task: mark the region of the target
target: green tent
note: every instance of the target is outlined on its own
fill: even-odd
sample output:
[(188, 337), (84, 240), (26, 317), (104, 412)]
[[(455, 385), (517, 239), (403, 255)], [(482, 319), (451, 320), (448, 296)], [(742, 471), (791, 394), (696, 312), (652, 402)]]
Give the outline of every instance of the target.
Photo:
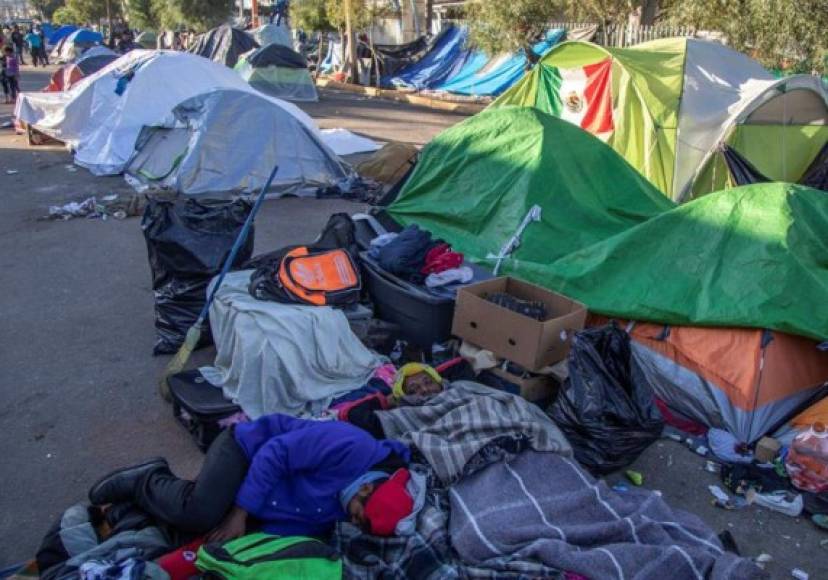
[(534, 109), (510, 107), (488, 110), (442, 133), (422, 151), (421, 160), (388, 213), (403, 224), (416, 223), (451, 243), (475, 262), (492, 266), (492, 257), (514, 233), (529, 209), (536, 204), (542, 207), (542, 222), (528, 225), (519, 247), (503, 265), (503, 272), (554, 289), (584, 302), (595, 312), (626, 318), (674, 324), (769, 328), (820, 339), (828, 338), (828, 228), (828, 193), (799, 186), (777, 183), (765, 183), (718, 192), (678, 207), (667, 199), (608, 146), (574, 126)]
[(683, 325), (744, 326), (772, 329), (822, 340), (828, 337), (828, 193), (802, 186), (782, 183), (761, 183), (717, 192), (675, 208), (613, 237), (573, 253), (553, 263), (518, 263), (516, 273), (523, 278), (536, 281), (582, 301), (595, 311), (614, 316)]
[(425, 147), (415, 170), (389, 211), (394, 218), (404, 223), (418, 222), (438, 236), (451, 241), (459, 250), (480, 258), (489, 253), (496, 253), (513, 234), (532, 205), (542, 207), (542, 223), (530, 225), (531, 235), (525, 237), (519, 253), (523, 259), (546, 263), (623, 231), (675, 206), (623, 159), (601, 141), (576, 127), (532, 108), (511, 108), (484, 111), (443, 132)]
[(684, 201), (737, 184), (737, 178), (730, 174), (720, 149), (727, 144), (767, 178), (776, 181), (798, 181), (828, 140), (828, 93), (818, 77), (801, 74), (777, 80), (757, 62), (718, 43), (696, 39), (674, 38), (651, 41), (627, 48), (608, 48), (582, 41), (565, 42), (551, 49), (530, 72), (491, 106), (532, 106), (575, 124), (600, 137), (671, 199)]

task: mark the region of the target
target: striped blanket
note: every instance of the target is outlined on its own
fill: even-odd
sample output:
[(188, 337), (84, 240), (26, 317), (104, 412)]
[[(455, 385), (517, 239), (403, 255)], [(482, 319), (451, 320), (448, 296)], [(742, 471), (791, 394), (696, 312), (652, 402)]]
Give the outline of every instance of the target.
[(543, 566), (574, 572), (590, 578), (647, 580), (682, 579), (742, 580), (765, 577), (764, 573), (749, 560), (724, 551), (717, 537), (702, 521), (688, 513), (672, 510), (657, 493), (641, 490), (631, 490), (623, 494), (615, 493), (601, 481), (596, 481), (572, 460), (556, 454), (526, 451), (510, 461), (492, 465), (461, 481), (450, 489), (450, 539), (459, 559), (466, 565), (483, 567), (491, 570), (527, 572), (533, 562), (543, 576)]
[(525, 441), (526, 447), (539, 451), (549, 451), (571, 456), (572, 450), (567, 440), (555, 424), (536, 406), (518, 396), (468, 381), (455, 381), (450, 387), (421, 406), (410, 406), (377, 413), (387, 438), (397, 439), (414, 446), (427, 461), (443, 483), (453, 483), (469, 472), (465, 468), (479, 453), (487, 451), (487, 446), (509, 440), (516, 442)]

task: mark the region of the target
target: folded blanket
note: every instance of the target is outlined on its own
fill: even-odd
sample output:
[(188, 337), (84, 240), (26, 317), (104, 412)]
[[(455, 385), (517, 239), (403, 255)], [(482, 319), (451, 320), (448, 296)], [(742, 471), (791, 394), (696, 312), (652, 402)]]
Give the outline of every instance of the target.
[(572, 449), (564, 436), (553, 422), (536, 406), (517, 396), (468, 381), (456, 381), (447, 389), (419, 406), (409, 406), (376, 413), (382, 424), (386, 437), (400, 440), (417, 448), (443, 482), (450, 483), (460, 478), (470, 460), (491, 443), (508, 438), (524, 438), (529, 447), (537, 451), (552, 451), (571, 457)]
[(726, 552), (714, 533), (696, 516), (669, 508), (658, 493), (633, 489), (623, 494), (615, 493), (601, 481), (596, 481), (571, 459), (555, 454), (526, 451), (508, 462), (494, 464), (461, 481), (450, 489), (451, 515), (449, 526), (451, 544), (464, 564), (504, 571), (527, 571), (527, 565), (546, 566), (581, 574), (589, 578), (655, 580), (671, 578), (739, 580), (765, 577), (764, 573), (751, 561)]

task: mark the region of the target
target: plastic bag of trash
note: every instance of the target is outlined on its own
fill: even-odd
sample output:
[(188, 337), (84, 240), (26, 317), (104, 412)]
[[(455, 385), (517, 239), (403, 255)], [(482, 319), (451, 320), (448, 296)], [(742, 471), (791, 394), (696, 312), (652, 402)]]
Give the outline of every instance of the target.
[[(184, 201), (168, 201), (150, 200), (145, 209), (141, 224), (147, 246), (155, 300), (156, 343), (153, 351), (154, 355), (175, 353), (184, 341), (187, 331), (196, 320), (206, 300), (206, 289), (211, 279), (218, 274), (252, 207), (246, 200), (211, 202), (200, 202), (191, 199)], [(254, 232), (252, 228), (233, 265), (238, 266), (250, 259), (254, 244)], [(211, 343), (211, 333), (205, 327), (200, 346)]]
[(634, 461), (642, 451), (660, 436), (665, 423), (655, 403), (652, 386), (632, 355), (629, 335), (613, 323), (604, 327), (587, 329), (575, 335), (568, 359), (569, 376), (560, 394), (548, 413), (565, 434), (573, 447), (576, 459), (594, 474), (604, 474), (627, 465)]

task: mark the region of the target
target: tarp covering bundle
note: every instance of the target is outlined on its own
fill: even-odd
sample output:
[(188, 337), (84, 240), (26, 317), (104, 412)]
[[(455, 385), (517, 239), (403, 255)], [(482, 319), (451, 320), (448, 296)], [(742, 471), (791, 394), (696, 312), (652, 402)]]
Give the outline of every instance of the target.
[(319, 187), (330, 187), (348, 179), (349, 172), (337, 156), (323, 141), (310, 120), (288, 103), (247, 91), (218, 89), (195, 96), (181, 103), (173, 109), (174, 122), (165, 127), (148, 126), (136, 146), (136, 154), (126, 170), (130, 179), (152, 188), (170, 189), (187, 194), (230, 192), (252, 193), (261, 189), (275, 164), (280, 167), (270, 191), (279, 194), (314, 195)]
[(232, 68), (236, 65), (241, 55), (259, 47), (258, 43), (247, 32), (235, 28), (229, 25), (222, 25), (199, 36), (194, 44), (189, 48), (188, 52), (198, 55)]
[(676, 207), (606, 145), (575, 126), (533, 109), (510, 107), (486, 111), (442, 133), (424, 149), (416, 169), (389, 211), (399, 222), (419, 224), (477, 262), (486, 262), (511, 236), (528, 209), (535, 203), (543, 208), (541, 224), (528, 228), (521, 245), (504, 264), (506, 272), (561, 292), (588, 305), (591, 311), (625, 318), (683, 325), (738, 326), (777, 330), (822, 340), (828, 337), (828, 311), (813, 306), (828, 301), (828, 264), (820, 257), (828, 254), (828, 240), (818, 232), (828, 231), (828, 199), (824, 192), (793, 184), (763, 183), (719, 192)]
[(375, 56), (379, 59), (381, 73), (387, 75), (395, 75), (397, 71), (422, 57), (431, 45), (427, 37), (422, 36), (417, 39), (409, 43), (398, 45), (387, 45), (375, 44), (374, 47)]
[[(17, 118), (49, 136), (64, 142), (75, 150), (75, 162), (97, 175), (116, 174), (122, 172), (134, 153), (136, 141), (144, 126), (160, 125), (177, 104), (191, 97), (220, 88), (231, 88), (251, 92), (255, 90), (232, 70), (194, 55), (180, 52), (133, 50), (76, 85), (72, 90), (60, 93), (22, 93), (18, 99), (15, 110)], [(313, 127), (313, 122), (302, 113), (303, 119)], [(287, 102), (281, 106), (292, 107)]]
[(734, 185), (720, 153), (722, 144), (727, 143), (764, 175), (775, 181), (797, 182), (828, 139), (828, 92), (818, 77), (803, 74), (777, 80), (756, 61), (721, 44), (697, 39), (678, 38), (657, 40), (625, 48), (606, 48), (587, 42), (565, 42), (550, 50), (534, 69), (495, 102), (493, 106), (532, 106), (571, 122), (603, 139), (666, 195), (677, 201), (684, 201)]
[(392, 76), (387, 76), (382, 79), (382, 86), (407, 88), (420, 90), (433, 88), (449, 78), (463, 67), (467, 60), (472, 57), (473, 52), (465, 46), (469, 31), (465, 27), (448, 26), (437, 36), (432, 47), (422, 58), (400, 70)]
[(307, 62), (303, 56), (289, 48), (278, 44), (270, 44), (242, 56), (235, 67), (239, 74), (255, 88), (264, 93), (278, 98), (296, 101), (318, 101), (318, 95), (312, 78), (307, 68)]
[(199, 369), (210, 383), (223, 389), (225, 396), (240, 405), (251, 418), (277, 412), (295, 415), (318, 412), (326, 408), (335, 397), (364, 386), (384, 360), (365, 347), (353, 333), (343, 312), (330, 307), (311, 307), (290, 305), (256, 299), (249, 292), (251, 269), (229, 274), (218, 291), (210, 310), (211, 325), (217, 352), (214, 366)]
[(254, 39), (262, 48), (272, 44), (278, 44), (289, 48), (293, 48), (293, 44), (290, 31), (286, 26), (282, 25), (278, 26), (271, 23), (259, 27), (251, 31)]
[[(498, 96), (508, 89), (522, 78), (526, 70), (527, 62), (526, 55), (521, 51), (515, 54), (499, 55), (492, 58), (481, 51), (475, 51), (472, 56), (467, 59), (463, 67), (455, 74), (433, 88), (438, 91), (443, 91), (455, 94), (475, 96)], [(536, 56), (541, 57), (557, 44), (564, 40), (567, 31), (561, 29), (555, 29), (547, 32), (543, 39), (536, 43), (532, 49)]]

